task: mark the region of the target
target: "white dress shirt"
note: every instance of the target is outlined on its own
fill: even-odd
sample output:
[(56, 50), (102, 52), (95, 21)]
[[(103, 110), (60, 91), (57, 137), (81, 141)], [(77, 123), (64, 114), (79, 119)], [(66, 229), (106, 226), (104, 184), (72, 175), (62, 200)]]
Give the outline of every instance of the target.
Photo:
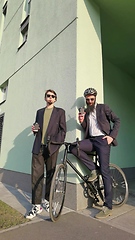
[(89, 135), (92, 136), (102, 136), (103, 135), (104, 137), (104, 134), (100, 129), (98, 125), (96, 114), (96, 104), (93, 112), (90, 112), (89, 117)]

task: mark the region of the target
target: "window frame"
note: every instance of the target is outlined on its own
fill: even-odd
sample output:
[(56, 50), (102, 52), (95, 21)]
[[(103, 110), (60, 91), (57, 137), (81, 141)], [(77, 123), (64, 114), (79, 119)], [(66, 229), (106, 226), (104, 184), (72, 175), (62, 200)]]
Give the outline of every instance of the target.
[(28, 36), (29, 24), (30, 15), (31, 5), (31, 0), (25, 0), (26, 8), (23, 12), (23, 14), (25, 18), (23, 18), (23, 20), (20, 25), (20, 41), (19, 41), (20, 43), (17, 50), (19, 51), (22, 47), (27, 41)]
[(7, 10), (7, 6), (8, 2), (7, 0), (3, 6), (2, 11), (4, 16), (6, 16)]
[(0, 115), (0, 150), (1, 152), (2, 139), (3, 128), (4, 120), (4, 113)]
[(0, 90), (2, 98), (1, 100), (0, 98), (0, 105), (4, 103), (7, 99), (8, 85), (8, 79), (5, 83), (0, 86)]

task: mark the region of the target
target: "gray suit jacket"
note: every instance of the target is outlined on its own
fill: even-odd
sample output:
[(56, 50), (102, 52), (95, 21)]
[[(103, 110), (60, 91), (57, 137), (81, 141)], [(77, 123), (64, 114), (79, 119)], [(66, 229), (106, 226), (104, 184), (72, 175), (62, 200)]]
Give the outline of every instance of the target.
[[(115, 146), (117, 145), (116, 136), (117, 136), (120, 125), (120, 120), (115, 114), (109, 107), (108, 105), (104, 104), (97, 104), (96, 109), (97, 121), (101, 131), (106, 135), (112, 136), (113, 140), (112, 144)], [(85, 132), (85, 134), (84, 138), (89, 138), (89, 116), (86, 112), (85, 117), (83, 123), (81, 124)], [(111, 126), (111, 121), (113, 124), (112, 128)]]
[[(54, 107), (51, 116), (47, 129), (47, 136), (50, 136), (50, 138), (52, 141), (59, 142), (63, 142), (65, 138), (66, 132), (66, 126), (65, 111), (61, 108)], [(39, 153), (41, 145), (42, 137), (43, 124), (43, 120), (45, 108), (44, 108), (37, 110), (36, 118), (35, 122), (39, 123), (40, 128), (38, 132), (38, 133), (35, 134), (35, 140), (33, 146), (32, 153), (37, 154)], [(50, 155), (51, 155), (56, 151), (59, 149), (60, 145), (52, 145), (51, 143), (50, 148)]]

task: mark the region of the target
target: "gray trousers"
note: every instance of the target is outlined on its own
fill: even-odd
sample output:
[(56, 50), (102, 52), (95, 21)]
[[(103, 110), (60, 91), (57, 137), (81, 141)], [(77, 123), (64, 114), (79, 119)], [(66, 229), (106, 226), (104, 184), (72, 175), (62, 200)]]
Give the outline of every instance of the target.
[(43, 191), (44, 173), (44, 165), (46, 168), (46, 174), (45, 191), (45, 199), (48, 200), (49, 200), (50, 191), (51, 183), (56, 166), (58, 151), (57, 151), (51, 156), (50, 157), (47, 149), (44, 150), (44, 157), (43, 154), (43, 149), (41, 148), (39, 153), (38, 155), (34, 154), (32, 156), (32, 173), (31, 177), (32, 185), (32, 204), (41, 204), (42, 197)]

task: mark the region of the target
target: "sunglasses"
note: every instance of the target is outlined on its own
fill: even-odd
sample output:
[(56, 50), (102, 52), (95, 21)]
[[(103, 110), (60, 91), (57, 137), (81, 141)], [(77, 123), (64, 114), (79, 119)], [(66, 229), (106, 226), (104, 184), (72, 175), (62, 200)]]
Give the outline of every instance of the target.
[(94, 98), (86, 98), (87, 103), (89, 101), (94, 101), (96, 99)]
[(49, 97), (56, 98), (56, 96), (54, 95), (47, 94), (48, 99)]

